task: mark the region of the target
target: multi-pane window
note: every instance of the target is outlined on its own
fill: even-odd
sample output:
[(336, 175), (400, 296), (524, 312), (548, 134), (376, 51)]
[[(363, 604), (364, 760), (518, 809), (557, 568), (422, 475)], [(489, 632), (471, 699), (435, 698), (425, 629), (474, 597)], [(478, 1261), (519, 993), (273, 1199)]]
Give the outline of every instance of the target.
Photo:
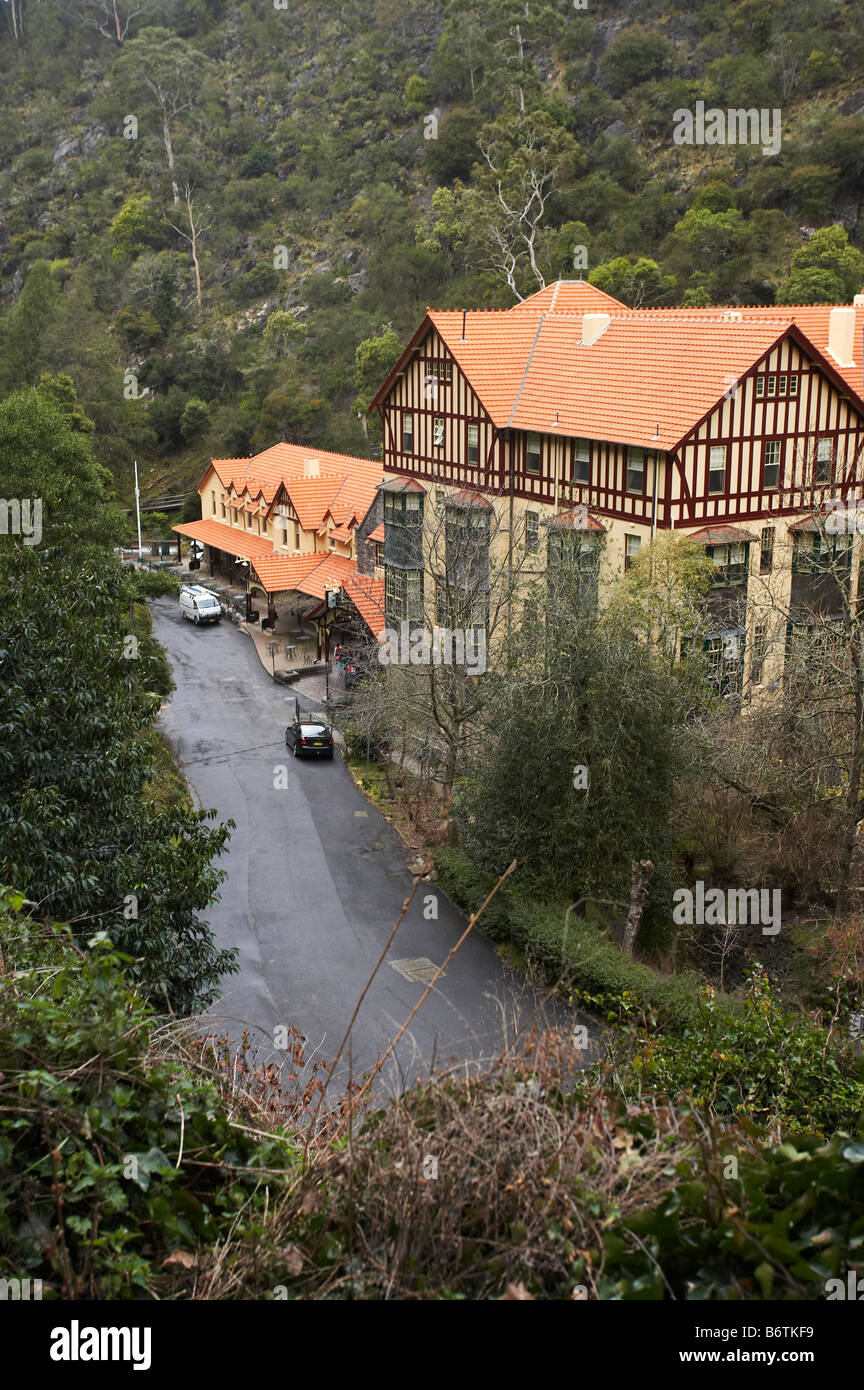
[(433, 377), (442, 382), (450, 382), (452, 378), (452, 362), (437, 359), (427, 362), (426, 367), (426, 371), (427, 377)]
[(773, 570), (773, 559), (775, 532), (775, 527), (765, 527), (761, 529), (760, 546), (760, 573), (767, 573)]
[(404, 412), (402, 419), (402, 453), (413, 453), (414, 449), (414, 420), (413, 413), (409, 412)]
[(781, 454), (781, 440), (768, 440), (763, 447), (763, 478), (762, 483), (763, 489), (774, 489), (778, 487), (779, 481)]
[(635, 557), (639, 550), (641, 545), (641, 537), (637, 535), (627, 535), (625, 538), (625, 570), (628, 570), (631, 566)]
[(627, 451), (627, 462), (626, 487), (628, 492), (643, 492), (645, 476), (645, 452), (642, 448), (634, 447), (629, 447)]
[(704, 645), (707, 663), (709, 683), (718, 695), (727, 696), (740, 692), (743, 666), (744, 645), (742, 633), (736, 629), (707, 639)]
[(709, 493), (724, 493), (726, 484), (726, 473), (727, 451), (725, 444), (710, 447), (709, 460), (708, 487)]
[(526, 511), (525, 516), (525, 544), (526, 552), (530, 554), (536, 553), (539, 548), (539, 513), (532, 511)]
[(479, 460), (479, 426), (476, 424), (469, 423), (467, 429), (467, 460), (469, 464), (476, 465)]
[(433, 446), (437, 448), (443, 447), (444, 441), (445, 422), (443, 417), (435, 417), (433, 423)]
[(798, 375), (786, 374), (778, 375), (760, 375), (755, 378), (755, 391), (756, 397), (761, 399), (767, 396), (774, 398), (788, 395), (793, 397), (798, 395)]
[(829, 439), (819, 439), (816, 444), (813, 478), (814, 483), (830, 482), (833, 469), (833, 441)]
[(406, 619), (418, 619), (423, 617), (423, 570), (403, 570), (392, 567), (385, 567), (385, 607), (388, 618), (399, 620)]
[(531, 432), (526, 435), (526, 473), (539, 474), (541, 467), (541, 437), (539, 433)]
[(575, 439), (573, 453), (573, 481), (579, 483), (588, 483), (590, 479), (590, 462), (591, 458), (590, 441), (583, 439)]
[(301, 541), (301, 532), (299, 524), (295, 524), (295, 549), (300, 549)]
[(746, 583), (747, 573), (747, 548), (745, 542), (733, 542), (729, 544), (719, 544), (706, 547), (707, 554), (712, 558), (715, 569), (712, 582), (715, 587), (724, 587)]

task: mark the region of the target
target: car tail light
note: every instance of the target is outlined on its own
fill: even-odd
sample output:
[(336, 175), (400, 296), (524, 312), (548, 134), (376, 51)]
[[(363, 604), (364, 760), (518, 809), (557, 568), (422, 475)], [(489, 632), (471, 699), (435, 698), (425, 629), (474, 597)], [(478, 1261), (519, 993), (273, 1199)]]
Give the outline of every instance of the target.
[(330, 737), (328, 741), (329, 745), (333, 745), (334, 741), (332, 737)]
[(301, 740), (301, 744), (306, 745), (307, 741), (306, 737), (302, 737)]

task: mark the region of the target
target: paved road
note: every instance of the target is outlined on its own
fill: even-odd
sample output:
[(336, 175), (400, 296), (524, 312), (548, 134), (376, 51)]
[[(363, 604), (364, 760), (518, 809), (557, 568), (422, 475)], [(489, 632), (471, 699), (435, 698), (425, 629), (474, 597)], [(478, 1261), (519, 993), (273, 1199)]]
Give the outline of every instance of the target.
[[(162, 711), (161, 726), (201, 804), (236, 822), (228, 854), (219, 862), (228, 872), (220, 900), (207, 915), (219, 945), (239, 947), (239, 974), (226, 978), (224, 998), (209, 1012), (208, 1025), (237, 1037), (247, 1026), (269, 1056), (277, 1026), (296, 1026), (307, 1040), (307, 1054), (332, 1060), (359, 997), (412, 885), (401, 844), (384, 818), (361, 794), (338, 755), (332, 763), (290, 759), (283, 740), (295, 696), (266, 676), (248, 638), (228, 622), (202, 630), (181, 619), (174, 599), (153, 602), (154, 633), (167, 652), (177, 688)], [(389, 1092), (428, 1072), (431, 1061), (479, 1060), (534, 1022), (553, 1021), (550, 1010), (500, 960), (482, 936), (472, 933), (418, 1014), (382, 1073), (382, 1085)], [(384, 962), (367, 996), (352, 1031), (351, 1066), (355, 1076), (369, 1069), (409, 1015), (425, 987)], [(439, 966), (464, 928), (465, 919), (431, 883), (419, 890), (387, 959), (425, 958)], [(437, 921), (424, 917), (424, 894), (437, 899)], [(347, 1080), (347, 1058), (335, 1081)], [(280, 765), (285, 786), (274, 786)]]

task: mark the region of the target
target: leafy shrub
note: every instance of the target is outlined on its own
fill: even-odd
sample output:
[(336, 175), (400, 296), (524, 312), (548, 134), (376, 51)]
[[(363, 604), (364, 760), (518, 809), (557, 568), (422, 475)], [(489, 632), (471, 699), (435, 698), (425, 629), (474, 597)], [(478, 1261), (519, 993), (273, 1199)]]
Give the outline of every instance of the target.
[(837, 1041), (807, 1018), (793, 1018), (782, 1008), (762, 967), (756, 967), (749, 973), (743, 1009), (733, 1013), (711, 987), (701, 990), (698, 1019), (670, 1037), (652, 1027), (639, 1030), (629, 1067), (634, 1093), (649, 1087), (671, 1102), (684, 1102), (712, 1114), (728, 1117), (746, 1116), (766, 1131), (780, 1125), (784, 1132), (813, 1131), (827, 1133), (846, 1125), (864, 1123), (864, 1064), (847, 1055)]
[(102, 934), (92, 941), (86, 954), (75, 948), (68, 928), (13, 917), (11, 909), (22, 906), (22, 896), (0, 892), (5, 973), (0, 974), (0, 1068), (5, 1084), (0, 1130), (0, 1161), (5, 1175), (0, 1203), (0, 1276), (43, 1279), (46, 1299), (185, 1297), (214, 1267), (206, 1252), (228, 1237), (260, 1237), (263, 1195), (257, 1169), (294, 1167), (296, 1151), (282, 1140), (261, 1141), (234, 1124), (190, 1039), (170, 1036), (123, 972), (125, 960)]

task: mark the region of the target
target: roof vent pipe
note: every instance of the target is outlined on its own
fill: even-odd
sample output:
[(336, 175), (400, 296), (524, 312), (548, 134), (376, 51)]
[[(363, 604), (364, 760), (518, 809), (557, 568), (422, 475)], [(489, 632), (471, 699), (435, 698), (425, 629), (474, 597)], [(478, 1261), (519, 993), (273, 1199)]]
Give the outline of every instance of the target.
[(582, 345), (589, 346), (596, 342), (608, 328), (611, 322), (611, 316), (607, 313), (596, 312), (598, 313), (584, 313), (582, 317)]

